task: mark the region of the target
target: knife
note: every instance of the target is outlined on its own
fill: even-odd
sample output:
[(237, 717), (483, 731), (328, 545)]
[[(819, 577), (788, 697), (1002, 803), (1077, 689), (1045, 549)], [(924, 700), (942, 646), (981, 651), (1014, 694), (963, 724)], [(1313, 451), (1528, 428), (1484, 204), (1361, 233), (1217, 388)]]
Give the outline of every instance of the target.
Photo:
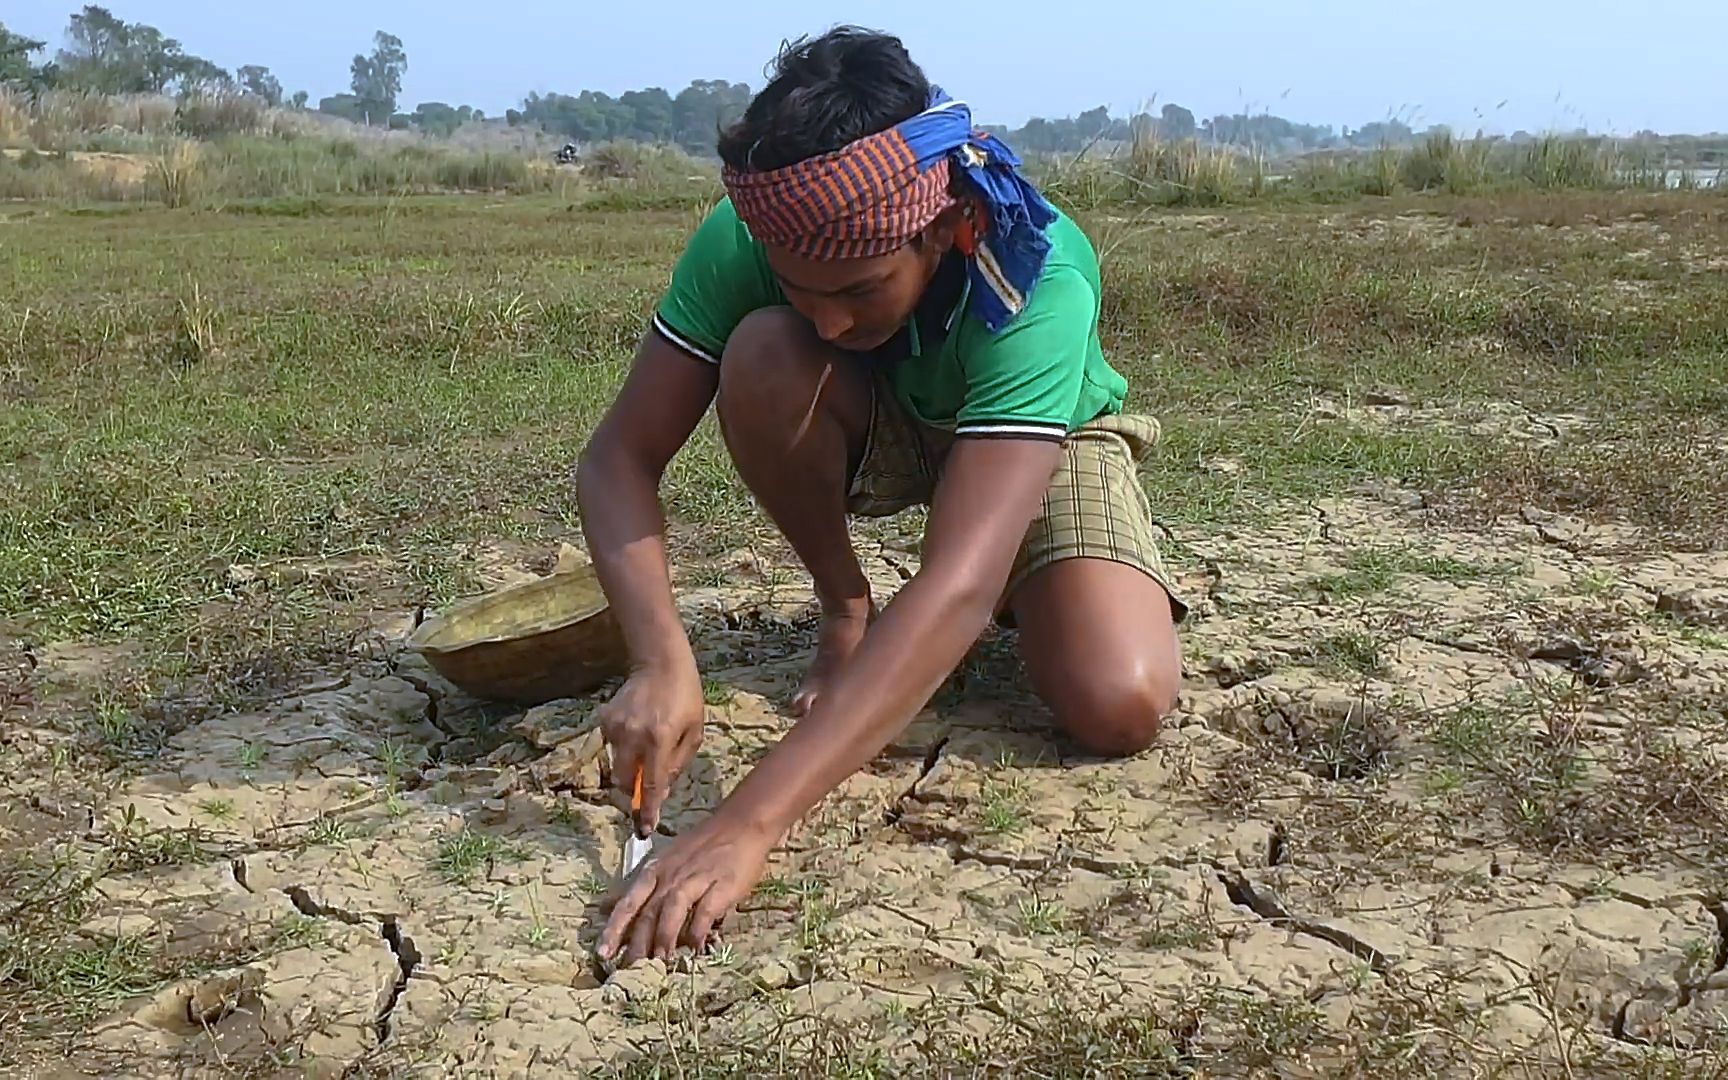
[(623, 847), (623, 857), (620, 875), (621, 879), (628, 879), (652, 851), (653, 843), (652, 832), (642, 835), (639, 831), (640, 814), (643, 800), (642, 796), (643, 774), (642, 768), (639, 764), (635, 772), (631, 808), (631, 814), (626, 823), (626, 836)]

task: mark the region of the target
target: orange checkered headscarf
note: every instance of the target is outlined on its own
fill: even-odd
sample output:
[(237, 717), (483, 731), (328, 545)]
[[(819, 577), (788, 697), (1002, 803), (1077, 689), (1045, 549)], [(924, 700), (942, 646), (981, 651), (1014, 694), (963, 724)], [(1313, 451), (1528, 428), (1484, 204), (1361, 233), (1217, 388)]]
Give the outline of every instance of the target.
[[(973, 307), (991, 330), (999, 330), (1024, 308), (1050, 247), (1044, 231), (1056, 212), (1018, 172), (1019, 160), (997, 137), (972, 127), (968, 106), (935, 89), (928, 109), (892, 128), (860, 139), (833, 152), (770, 171), (723, 169), (723, 180), (736, 212), (757, 239), (803, 257), (822, 260), (868, 257), (893, 251), (915, 238), (944, 210), (959, 201), (952, 189), (959, 185), (983, 211), (964, 231), (960, 245), (971, 265)], [(966, 180), (964, 185), (952, 184), (956, 168)]]

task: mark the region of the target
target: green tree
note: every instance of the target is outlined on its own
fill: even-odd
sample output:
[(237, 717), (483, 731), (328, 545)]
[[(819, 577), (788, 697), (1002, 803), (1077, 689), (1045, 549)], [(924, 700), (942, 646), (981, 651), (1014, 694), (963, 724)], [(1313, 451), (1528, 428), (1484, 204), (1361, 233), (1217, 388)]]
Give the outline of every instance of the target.
[(300, 90), (295, 93), (290, 100), (291, 107), (297, 110), (304, 110), (307, 106), (309, 99), (308, 91)]
[(386, 123), (394, 113), (409, 60), (400, 38), (379, 30), (374, 37), (374, 47), (371, 55), (356, 55), (351, 64), (351, 88), (354, 96), (361, 104), (362, 118), (367, 122)]
[(1195, 137), (1198, 129), (1194, 114), (1188, 109), (1173, 103), (1167, 103), (1161, 110), (1159, 125), (1159, 133), (1164, 139), (1179, 140)]
[(271, 106), (280, 106), (283, 100), (283, 89), (279, 80), (273, 75), (268, 67), (257, 65), (246, 65), (239, 68), (237, 72), (238, 82), (247, 93), (262, 99)]
[(40, 72), (31, 62), (31, 55), (45, 48), (45, 42), (28, 38), (7, 30), (4, 24), (0, 24), (0, 84), (33, 82)]
[[(417, 129), (428, 134), (447, 137), (466, 121), (461, 111), (443, 102), (423, 102), (418, 105), (410, 118), (413, 126)], [(471, 115), (473, 110), (463, 107)]]
[(162, 93), (174, 90), (185, 92), (231, 81), (226, 71), (208, 60), (186, 53), (179, 41), (146, 24), (129, 24), (113, 15), (107, 8), (89, 4), (69, 18), (65, 47), (57, 54), (59, 77), (69, 86), (104, 93)]

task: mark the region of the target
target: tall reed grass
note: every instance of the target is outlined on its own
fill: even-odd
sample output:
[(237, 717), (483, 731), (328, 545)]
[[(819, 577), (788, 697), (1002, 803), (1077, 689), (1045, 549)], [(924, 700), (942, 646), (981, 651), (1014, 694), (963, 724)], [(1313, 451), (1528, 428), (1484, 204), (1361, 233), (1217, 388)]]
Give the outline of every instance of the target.
[(1317, 153), (1279, 164), (1270, 162), (1259, 149), (1219, 146), (1190, 140), (1170, 142), (1142, 132), (1111, 152), (1035, 162), (1036, 177), (1055, 200), (1078, 210), (1110, 205), (1215, 206), (1264, 198), (1320, 201), (1411, 193), (1475, 194), (1527, 190), (1655, 190), (1710, 187), (1728, 194), (1718, 179), (1696, 168), (1684, 169), (1655, 155), (1602, 138), (1549, 136), (1517, 144), (1487, 137), (1459, 138), (1448, 132), (1434, 132), (1413, 146)]

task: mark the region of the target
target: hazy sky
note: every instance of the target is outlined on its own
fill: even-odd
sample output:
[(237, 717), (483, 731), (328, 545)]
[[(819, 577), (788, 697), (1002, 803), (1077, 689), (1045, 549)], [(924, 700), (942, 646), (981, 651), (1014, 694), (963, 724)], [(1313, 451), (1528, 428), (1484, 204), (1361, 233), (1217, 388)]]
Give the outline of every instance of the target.
[[(1122, 116), (1151, 101), (1183, 103), (1198, 115), (1264, 109), (1305, 122), (1354, 125), (1396, 114), (1419, 128), (1433, 122), (1503, 132), (1587, 126), (1594, 130), (1728, 130), (1728, 67), (1721, 58), (1728, 35), (1728, 4), (1721, 0), (1496, 0), (1283, 0), (1214, 0), (1169, 5), (1132, 0), (996, 0), (995, 4), (910, 0), (767, 2), (471, 0), (113, 0), (109, 7), (120, 18), (154, 24), (193, 52), (229, 68), (253, 62), (271, 66), (289, 92), (304, 88), (317, 98), (346, 90), (349, 60), (379, 28), (403, 37), (409, 60), (402, 104), (436, 99), (500, 113), (530, 91), (623, 90), (659, 84), (674, 93), (693, 78), (724, 78), (760, 87), (763, 68), (783, 39), (851, 20), (900, 34), (931, 78), (972, 103), (977, 120), (1017, 124), (1031, 115), (1066, 116), (1103, 103)], [(73, 1), (3, 0), (0, 22), (58, 47)]]

